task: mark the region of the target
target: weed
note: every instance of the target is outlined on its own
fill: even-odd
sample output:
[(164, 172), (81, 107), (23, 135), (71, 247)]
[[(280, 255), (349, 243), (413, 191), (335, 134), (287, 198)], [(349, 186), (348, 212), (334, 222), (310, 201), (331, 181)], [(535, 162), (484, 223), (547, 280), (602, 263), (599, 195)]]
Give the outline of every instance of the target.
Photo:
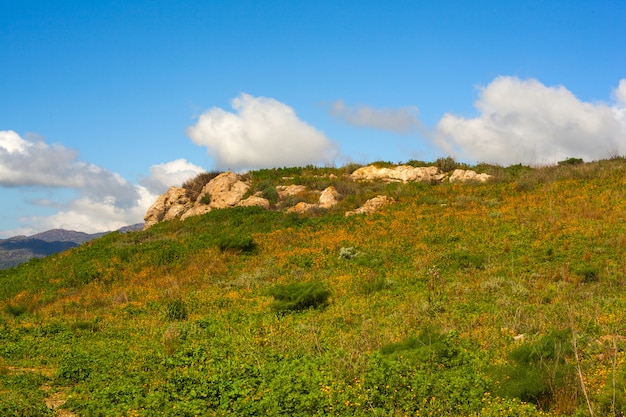
[(229, 251), (252, 252), (257, 248), (256, 241), (255, 243), (252, 237), (237, 235), (235, 236), (224, 236), (220, 238), (217, 245), (221, 252)]
[(331, 292), (324, 285), (318, 282), (311, 281), (303, 283), (294, 283), (287, 285), (278, 285), (270, 289), (268, 293), (275, 298), (271, 308), (277, 312), (301, 311), (310, 308), (317, 308), (327, 305)]
[(14, 317), (18, 317), (24, 314), (28, 311), (27, 306), (24, 304), (18, 304), (14, 305), (10, 303), (4, 307), (4, 311), (8, 314)]
[(183, 299), (176, 298), (168, 301), (165, 305), (165, 315), (166, 319), (171, 321), (178, 320), (186, 320), (188, 317), (188, 313), (186, 304)]

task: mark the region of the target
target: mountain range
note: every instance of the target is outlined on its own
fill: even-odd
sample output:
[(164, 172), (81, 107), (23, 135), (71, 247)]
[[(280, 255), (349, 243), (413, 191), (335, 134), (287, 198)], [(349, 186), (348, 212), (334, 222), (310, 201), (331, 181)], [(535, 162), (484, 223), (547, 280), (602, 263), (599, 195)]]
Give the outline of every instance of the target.
[[(91, 234), (80, 232), (61, 229), (53, 229), (30, 236), (19, 235), (5, 239), (0, 239), (0, 269), (6, 269), (14, 267), (28, 261), (33, 258), (41, 258), (49, 255), (67, 250), (89, 241), (100, 237), (111, 232), (103, 232)], [(129, 231), (140, 230), (144, 227), (142, 223), (124, 227), (118, 230), (121, 233)]]

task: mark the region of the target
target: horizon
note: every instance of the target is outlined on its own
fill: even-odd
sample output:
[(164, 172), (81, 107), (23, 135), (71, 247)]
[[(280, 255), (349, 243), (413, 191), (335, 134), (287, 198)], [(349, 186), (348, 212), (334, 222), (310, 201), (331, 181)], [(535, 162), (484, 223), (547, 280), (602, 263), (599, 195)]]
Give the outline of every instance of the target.
[(55, 3), (28, 1), (0, 5), (0, 50), (7, 63), (0, 70), (0, 192), (6, 202), (0, 222), (0, 238), (35, 234), (56, 228), (94, 234), (142, 222), (147, 209), (169, 186), (177, 185), (201, 171), (224, 170), (246, 171), (274, 167), (317, 165), (341, 166), (351, 162), (434, 160), (452, 155), (458, 162), (531, 165), (552, 164), (571, 157), (590, 161), (626, 154), (626, 30), (626, 4), (616, 1), (545, 2), (526, 4), (504, 1), (414, 3), (404, 1), (360, 3), (257, 2), (180, 2), (175, 5), (138, 1), (94, 6), (77, 1)]

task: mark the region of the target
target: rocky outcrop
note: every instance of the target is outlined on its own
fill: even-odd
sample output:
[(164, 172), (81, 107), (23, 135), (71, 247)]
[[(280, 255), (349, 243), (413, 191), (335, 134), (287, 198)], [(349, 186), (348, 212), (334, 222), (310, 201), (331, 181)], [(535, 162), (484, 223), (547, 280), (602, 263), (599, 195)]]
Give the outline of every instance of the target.
[(479, 174), (472, 170), (467, 170), (457, 169), (452, 172), (448, 182), (463, 182), (472, 181), (485, 182), (492, 178), (492, 176), (488, 174), (484, 173)]
[(341, 195), (337, 191), (334, 186), (330, 186), (323, 190), (319, 198), (318, 203), (319, 207), (327, 209), (335, 206), (338, 202)]
[(383, 207), (393, 202), (393, 199), (385, 195), (380, 195), (378, 196), (366, 201), (362, 206), (354, 210), (346, 212), (345, 217), (358, 214), (371, 214)]
[(297, 195), (306, 192), (307, 190), (306, 186), (302, 185), (290, 185), (286, 186), (277, 186), (276, 189), (278, 193), (280, 199), (283, 199), (289, 196)]
[[(250, 185), (242, 180), (241, 176), (232, 172), (225, 172), (215, 177), (205, 185), (195, 201), (191, 201), (186, 190), (178, 187), (171, 187), (167, 192), (160, 196), (148, 210), (144, 218), (146, 229), (159, 222), (178, 218), (183, 220), (189, 217), (205, 214), (212, 210), (238, 206), (256, 206), (270, 209), (271, 203), (259, 193), (243, 199), (250, 189)], [(415, 167), (404, 165), (393, 167), (379, 167), (372, 165), (354, 170), (348, 178), (357, 181), (414, 182), (428, 182), (433, 183), (443, 181), (448, 175), (434, 166), (426, 167)], [(342, 196), (332, 185), (321, 192), (308, 190), (304, 185), (280, 185), (275, 187), (280, 201), (292, 196), (307, 194), (307, 198), (319, 193), (319, 200), (315, 203), (300, 202), (286, 211), (303, 214), (316, 209), (328, 209), (336, 205)], [(449, 175), (449, 182), (460, 182), (473, 181), (486, 182), (492, 177), (487, 174), (479, 174), (474, 171), (457, 169)], [(345, 213), (346, 216), (357, 214), (374, 212), (394, 200), (385, 196), (378, 196), (366, 202), (362, 207)]]
[(320, 196), (317, 203), (313, 203), (299, 202), (294, 206), (289, 208), (287, 211), (289, 213), (296, 212), (294, 213), (302, 214), (312, 210), (320, 208), (324, 209), (328, 209), (336, 205), (341, 197), (341, 196), (333, 186), (329, 186), (321, 192)]
[(241, 180), (239, 175), (232, 172), (225, 172), (212, 179), (203, 189), (197, 201), (205, 200), (208, 194), (209, 204), (212, 209), (232, 207), (236, 206), (247, 192), (250, 186)]
[(247, 207), (254, 206), (261, 207), (267, 209), (271, 208), (270, 207), (270, 202), (268, 199), (257, 196), (251, 196), (241, 201), (237, 204), (238, 206)]
[(147, 211), (144, 217), (145, 224), (143, 229), (146, 229), (159, 222), (172, 219), (177, 217), (192, 207), (193, 204), (187, 196), (185, 189), (177, 187), (170, 187), (167, 192), (160, 196)]
[(205, 186), (194, 203), (190, 200), (185, 189), (177, 187), (170, 187), (167, 192), (160, 196), (148, 210), (144, 218), (145, 221), (144, 230), (159, 222), (178, 218), (182, 219), (207, 213), (213, 209), (220, 208), (234, 207), (240, 203), (243, 197), (249, 189), (249, 185), (240, 180), (240, 176), (232, 172), (227, 172), (221, 174), (214, 178)]
[(426, 167), (414, 167), (405, 165), (401, 165), (396, 167), (384, 167), (380, 168), (372, 165), (356, 169), (350, 176), (351, 179), (359, 181), (369, 181), (380, 180), (390, 182), (441, 182), (445, 178), (445, 174), (440, 172), (438, 168), (434, 166)]

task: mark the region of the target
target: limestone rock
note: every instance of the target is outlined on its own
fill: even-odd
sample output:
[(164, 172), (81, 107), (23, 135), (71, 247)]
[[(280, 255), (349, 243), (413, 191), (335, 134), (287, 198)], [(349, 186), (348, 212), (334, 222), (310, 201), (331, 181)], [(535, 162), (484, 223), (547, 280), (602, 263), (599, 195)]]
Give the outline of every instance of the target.
[(287, 186), (276, 186), (276, 189), (278, 193), (280, 198), (283, 199), (288, 196), (291, 196), (303, 193), (307, 190), (306, 186), (302, 185), (291, 185)]
[(294, 213), (303, 214), (309, 211), (318, 207), (318, 205), (316, 204), (303, 202), (299, 202), (294, 206), (287, 209), (287, 213)]
[(201, 215), (205, 214), (211, 211), (212, 209), (210, 205), (206, 204), (196, 204), (184, 213), (182, 215), (180, 220), (184, 220), (189, 217)]
[(240, 176), (232, 172), (225, 172), (212, 179), (203, 189), (195, 205), (200, 205), (204, 195), (208, 194), (210, 197), (210, 208), (215, 209), (233, 207), (237, 205), (248, 190), (250, 186), (242, 181), (241, 182)]
[(330, 186), (323, 190), (319, 198), (318, 203), (319, 207), (328, 209), (334, 206), (338, 203), (338, 200), (341, 196), (337, 191), (334, 186)]
[(143, 229), (147, 229), (158, 222), (178, 217), (193, 205), (186, 194), (186, 190), (178, 187), (170, 187), (167, 191), (159, 197), (147, 211), (144, 217), (145, 224)]
[(362, 206), (354, 210), (346, 212), (345, 217), (357, 214), (371, 214), (383, 207), (393, 202), (393, 199), (384, 195), (380, 195), (378, 196), (366, 201)]
[(238, 204), (238, 206), (248, 207), (251, 206), (256, 206), (268, 209), (270, 208), (270, 201), (267, 199), (254, 195), (256, 196), (251, 196), (245, 199), (246, 200), (241, 200)]
[(484, 173), (479, 174), (472, 170), (467, 170), (457, 169), (452, 172), (448, 182), (463, 182), (472, 181), (485, 182), (489, 180), (492, 176), (488, 174)]
[(370, 166), (362, 167), (354, 171), (350, 176), (351, 179), (356, 180), (368, 181), (379, 180), (390, 182), (423, 182), (442, 181), (445, 175), (440, 172), (438, 168), (434, 166), (426, 167), (415, 167), (404, 165), (391, 168), (385, 167), (381, 168), (371, 165)]

